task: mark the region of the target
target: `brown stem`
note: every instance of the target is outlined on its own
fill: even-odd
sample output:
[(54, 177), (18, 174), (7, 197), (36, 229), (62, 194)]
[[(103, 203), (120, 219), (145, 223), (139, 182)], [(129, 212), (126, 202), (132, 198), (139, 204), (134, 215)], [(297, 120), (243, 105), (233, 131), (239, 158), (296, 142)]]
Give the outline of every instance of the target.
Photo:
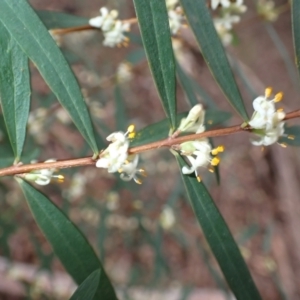
[[(97, 28), (88, 24), (86, 25), (78, 26), (74, 27), (64, 28), (52, 29), (50, 30), (52, 34), (57, 35), (62, 35), (74, 32), (76, 32), (88, 30), (98, 30), (101, 28)], [(134, 24), (137, 23), (137, 19), (135, 18), (130, 18), (132, 19), (122, 20), (123, 24), (124, 23)]]
[[(194, 140), (207, 137), (214, 137), (223, 136), (236, 133), (243, 132), (241, 131), (251, 132), (251, 127), (247, 126), (243, 127), (240, 125), (230, 127), (206, 131), (202, 133), (183, 136), (175, 138), (169, 138), (144, 145), (135, 147), (129, 149), (129, 154), (135, 154), (147, 151), (154, 149), (158, 149), (164, 147), (170, 148), (174, 145), (180, 144), (187, 141)], [(95, 165), (95, 161), (90, 157), (86, 157), (84, 158), (72, 159), (53, 162), (45, 163), (39, 163), (24, 165), (15, 165), (10, 167), (4, 168), (0, 170), (0, 176), (4, 176), (20, 174), (28, 173), (35, 170), (48, 169), (59, 169), (91, 165)], [(286, 115), (285, 120), (287, 120), (295, 118), (300, 117), (300, 109)]]

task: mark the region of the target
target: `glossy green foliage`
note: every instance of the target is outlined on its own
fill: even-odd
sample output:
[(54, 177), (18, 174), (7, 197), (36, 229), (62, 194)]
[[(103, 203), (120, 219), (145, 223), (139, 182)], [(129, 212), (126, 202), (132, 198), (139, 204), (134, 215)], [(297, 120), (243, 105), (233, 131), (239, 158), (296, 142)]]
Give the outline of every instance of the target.
[(88, 25), (89, 23), (89, 19), (87, 18), (77, 16), (55, 11), (36, 11), (37, 14), (42, 21), (46, 27), (48, 29), (52, 29), (67, 28), (81, 26)]
[(284, 132), (285, 136), (281, 137), (280, 136), (279, 142), (287, 145), (296, 146), (300, 146), (300, 126), (298, 125), (294, 125), (296, 126), (285, 127), (285, 131)]
[(180, 0), (182, 6), (185, 12), (189, 24), (201, 49), (201, 52), (212, 74), (230, 103), (244, 120), (248, 120), (247, 112), (246, 112), (242, 98), (236, 83), (227, 58), (226, 54), (216, 31), (211, 17), (205, 1), (201, 0)]
[(1, 38), (0, 49), (0, 93), (2, 110), (11, 146), (13, 150), (16, 162), (20, 160), (26, 136), (26, 126), (29, 113), (31, 89), (30, 86), (30, 79), (28, 63), (28, 59), (25, 53), (21, 50), (19, 46), (9, 33), (4, 26), (0, 22), (0, 34)]
[[(190, 203), (210, 247), (219, 265), (228, 284), (235, 296), (239, 300), (246, 300), (261, 299), (258, 291), (251, 277), (250, 273), (227, 225), (206, 188), (202, 182), (198, 182), (194, 174), (188, 175), (181, 175), (185, 186)], [(180, 167), (180, 169), (186, 164), (183, 158), (177, 155), (177, 159)]]
[(300, 73), (300, 1), (298, 0), (292, 0), (291, 3), (292, 24), (293, 36), (294, 43), (295, 57), (295, 62), (298, 69), (299, 75)]
[(62, 105), (67, 110), (78, 129), (95, 153), (99, 153), (93, 130), (89, 113), (78, 84), (73, 73), (70, 68), (63, 55), (50, 35), (45, 27), (27, 1), (23, 0), (4, 0), (0, 2), (0, 20), (25, 53), (34, 63), (47, 83)]
[(70, 299), (71, 300), (83, 300), (81, 299), (89, 300), (93, 300), (96, 293), (99, 282), (101, 271), (100, 269), (93, 271), (81, 284), (74, 293)]
[(52, 247), (54, 251), (68, 272), (77, 284), (81, 284), (92, 272), (98, 269), (102, 270), (95, 299), (117, 300), (117, 299), (113, 288), (100, 262), (91, 246), (79, 230), (56, 205), (51, 202), (48, 198), (25, 181), (18, 179), (20, 185), (24, 194), (30, 209), (38, 225)]
[(175, 129), (176, 119), (176, 97), (175, 88), (176, 84), (175, 75), (175, 66), (168, 17), (165, 1), (161, 0), (153, 0), (149, 1), (141, 0), (133, 0), (144, 46), (150, 68), (166, 114), (168, 118), (172, 129)]

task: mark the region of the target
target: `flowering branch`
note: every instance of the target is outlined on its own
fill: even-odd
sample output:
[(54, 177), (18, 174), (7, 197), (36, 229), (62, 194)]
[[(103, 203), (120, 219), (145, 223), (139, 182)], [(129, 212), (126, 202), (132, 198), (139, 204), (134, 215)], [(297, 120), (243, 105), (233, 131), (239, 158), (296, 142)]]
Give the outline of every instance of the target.
[[(97, 28), (88, 24), (86, 25), (79, 26), (66, 28), (51, 29), (51, 34), (56, 35), (62, 35), (75, 32), (90, 30), (99, 30), (99, 28)], [(123, 23), (131, 24), (134, 24), (138, 22), (136, 18), (130, 18), (132, 19), (122, 20)]]
[[(144, 145), (131, 148), (128, 150), (129, 154), (136, 154), (147, 151), (164, 147), (171, 148), (172, 146), (180, 144), (187, 141), (195, 140), (203, 138), (223, 136), (243, 132), (251, 132), (252, 128), (248, 125), (244, 127), (241, 125), (236, 125), (231, 127), (212, 130), (207, 131), (197, 134), (192, 134), (179, 137), (175, 138), (169, 138)], [(47, 162), (46, 167), (44, 163), (38, 163), (23, 165), (16, 165), (1, 169), (0, 170), (0, 176), (9, 176), (19, 174), (23, 174), (28, 173), (35, 170), (41, 170), (46, 168), (53, 169), (59, 169), (76, 167), (83, 166), (95, 165), (96, 161), (89, 157), (81, 158), (65, 160), (51, 162)], [(300, 109), (287, 114), (284, 120), (287, 120), (300, 117)]]

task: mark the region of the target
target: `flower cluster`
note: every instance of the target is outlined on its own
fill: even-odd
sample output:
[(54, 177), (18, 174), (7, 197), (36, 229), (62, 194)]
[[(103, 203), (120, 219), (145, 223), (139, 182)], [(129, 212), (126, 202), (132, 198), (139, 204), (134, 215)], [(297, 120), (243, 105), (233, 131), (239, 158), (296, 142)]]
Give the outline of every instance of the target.
[(126, 133), (120, 132), (115, 132), (111, 134), (106, 139), (111, 142), (105, 150), (101, 152), (99, 158), (96, 163), (96, 167), (101, 168), (106, 168), (109, 173), (113, 173), (117, 172), (121, 173), (120, 178), (126, 181), (133, 179), (136, 183), (141, 184), (142, 182), (140, 176), (146, 176), (146, 173), (144, 169), (137, 169), (139, 159), (139, 155), (128, 155), (129, 143), (129, 138), (133, 138), (135, 136), (134, 127), (133, 125), (130, 125)]
[(264, 20), (272, 22), (276, 21), (278, 17), (279, 13), (275, 6), (275, 2), (271, 0), (261, 0), (257, 1), (257, 11), (258, 13)]
[(222, 41), (225, 46), (229, 45), (233, 39), (233, 35), (231, 31), (234, 24), (240, 22), (240, 16), (236, 14), (241, 14), (245, 12), (248, 8), (243, 4), (243, 0), (230, 1), (228, 0), (211, 0), (211, 5), (212, 9), (217, 9), (215, 8), (220, 7), (219, 14), (221, 16), (214, 18), (214, 24), (217, 31)]
[(185, 19), (184, 17), (182, 8), (179, 6), (178, 5), (178, 0), (166, 0), (166, 4), (168, 12), (170, 29), (172, 34), (177, 34), (177, 33), (180, 29), (182, 26), (183, 22)]
[(129, 37), (126, 37), (124, 33), (130, 31), (130, 23), (123, 22), (117, 19), (118, 15), (118, 11), (114, 10), (110, 11), (105, 7), (100, 8), (100, 15), (96, 17), (89, 20), (89, 24), (93, 27), (97, 28), (101, 28), (103, 33), (104, 37), (103, 45), (110, 47), (120, 46), (122, 45), (127, 46), (129, 41)]
[[(33, 171), (24, 175), (24, 178), (29, 181), (32, 181), (39, 185), (47, 185), (52, 181), (50, 180), (55, 179), (60, 182), (61, 182), (64, 180), (64, 176), (62, 175), (54, 175), (54, 173), (58, 170), (51, 168), (53, 169), (44, 169)], [(45, 164), (47, 163), (54, 162), (57, 160), (53, 159), (49, 159), (44, 162)]]
[(252, 144), (260, 146), (267, 146), (277, 142), (280, 136), (284, 136), (284, 124), (283, 119), (285, 118), (285, 114), (282, 109), (276, 109), (274, 104), (282, 100), (283, 94), (282, 92), (276, 94), (274, 98), (270, 100), (269, 99), (272, 93), (272, 88), (268, 87), (270, 88), (266, 88), (264, 96), (260, 96), (253, 100), (253, 104), (254, 112), (250, 121), (249, 120), (249, 125), (254, 129), (253, 131), (258, 137), (258, 139), (252, 140)]
[[(220, 163), (220, 159), (217, 155), (225, 150), (223, 146), (219, 146), (213, 149), (208, 139), (206, 138), (202, 138), (197, 140), (185, 142), (176, 147), (176, 150), (179, 150), (181, 155), (185, 156), (190, 164), (190, 166), (185, 166), (181, 169), (183, 174), (190, 174), (195, 172), (198, 181), (201, 181), (201, 178), (198, 173), (198, 168), (202, 167), (209, 168), (210, 172), (214, 170), (208, 166), (216, 166)], [(191, 109), (187, 117), (182, 120), (179, 127), (177, 131), (182, 132), (190, 132), (201, 133), (205, 131), (204, 120), (205, 112), (201, 104), (198, 104)]]

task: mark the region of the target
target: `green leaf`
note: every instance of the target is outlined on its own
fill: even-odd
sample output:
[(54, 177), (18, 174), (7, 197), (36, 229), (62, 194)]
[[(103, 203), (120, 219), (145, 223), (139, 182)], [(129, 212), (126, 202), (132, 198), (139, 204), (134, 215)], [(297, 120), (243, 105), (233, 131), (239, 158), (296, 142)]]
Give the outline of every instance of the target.
[(95, 154), (99, 152), (94, 135), (90, 117), (80, 89), (74, 75), (71, 70), (63, 55), (50, 35), (42, 23), (33, 10), (25, 0), (4, 0), (0, 2), (0, 20), (23, 50), (34, 63), (47, 83), (62, 105), (67, 110), (78, 129), (92, 149)]
[(81, 26), (88, 25), (89, 23), (89, 19), (87, 18), (82, 17), (68, 14), (60, 12), (52, 11), (40, 10), (42, 11), (36, 11), (37, 14), (42, 21), (48, 30), (49, 29), (54, 29), (65, 28)]
[(61, 210), (44, 195), (33, 187), (28, 183), (18, 178), (18, 181), (21, 187), (31, 211), (38, 225), (53, 248), (55, 253), (61, 261), (67, 271), (73, 278), (76, 283), (81, 284), (95, 269), (101, 269), (101, 275), (96, 299), (109, 299), (113, 300), (117, 299), (113, 288), (100, 262), (91, 246), (79, 230), (66, 216)]
[(1, 58), (0, 63), (0, 93), (2, 110), (11, 146), (17, 163), (20, 159), (25, 140), (26, 132), (26, 126), (29, 113), (31, 88), (30, 90), (30, 78), (27, 57), (3, 25), (0, 22), (0, 34), (1, 38), (0, 49), (0, 54)]
[(81, 299), (89, 300), (93, 300), (96, 293), (99, 282), (101, 271), (100, 269), (93, 271), (81, 284), (74, 293), (70, 299), (71, 300), (83, 300)]
[[(152, 124), (137, 132), (135, 137), (132, 140), (130, 146), (133, 147), (153, 142), (167, 138), (169, 133), (168, 122), (169, 120), (165, 119), (161, 121), (153, 124)], [(207, 110), (205, 114), (205, 126), (207, 130), (216, 125), (221, 124), (227, 121), (231, 116), (231, 114), (227, 112), (214, 110)], [(188, 112), (184, 112), (177, 115), (176, 127), (178, 127), (180, 123), (181, 119), (187, 116)]]
[[(228, 284), (235, 296), (239, 300), (257, 300), (261, 299), (258, 291), (252, 279), (249, 271), (227, 225), (203, 183), (197, 181), (194, 175), (187, 176), (182, 174), (182, 178), (192, 207), (209, 245), (221, 269)], [(181, 169), (186, 164), (182, 157), (177, 154), (177, 159)]]
[(201, 49), (202, 54), (208, 66), (216, 81), (231, 104), (244, 120), (248, 120), (247, 112), (246, 112), (242, 98), (236, 83), (223, 47), (215, 29), (211, 16), (204, 0), (180, 0), (190, 26)]
[(133, 0), (138, 20), (142, 38), (149, 65), (166, 114), (169, 119), (172, 130), (175, 129), (176, 119), (176, 93), (175, 89), (176, 85), (174, 56), (172, 47), (170, 30), (169, 25), (169, 20), (165, 2), (164, 0), (153, 0), (149, 1), (141, 0)]
[(298, 0), (292, 0), (291, 3), (292, 22), (293, 38), (294, 44), (295, 58), (295, 62), (298, 69), (298, 73), (300, 74), (300, 1)]
[(189, 80), (188, 76), (185, 73), (178, 62), (176, 60), (176, 68), (178, 79), (184, 91), (191, 106), (194, 106), (198, 104), (199, 102), (197, 98), (195, 92), (194, 94), (193, 86)]
[(300, 146), (300, 126), (298, 125), (294, 125), (296, 126), (285, 127), (284, 134), (287, 136), (281, 137), (280, 136), (279, 142), (287, 145), (296, 146)]

